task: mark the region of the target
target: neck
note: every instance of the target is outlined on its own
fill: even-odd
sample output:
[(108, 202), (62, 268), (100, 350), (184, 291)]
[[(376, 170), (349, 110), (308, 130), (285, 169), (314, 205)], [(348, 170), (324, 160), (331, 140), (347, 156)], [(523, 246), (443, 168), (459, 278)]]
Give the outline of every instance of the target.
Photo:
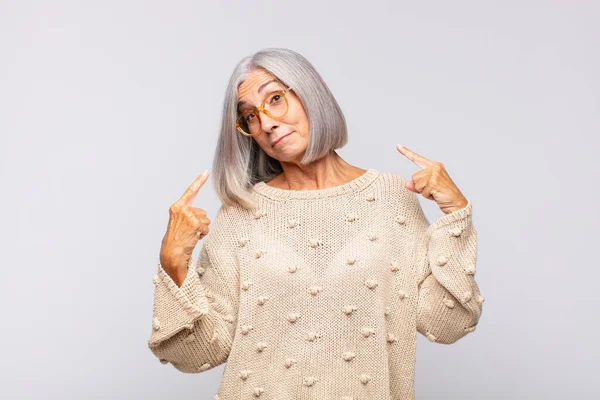
[(266, 183), (270, 186), (288, 190), (318, 190), (341, 185), (355, 178), (365, 172), (365, 170), (352, 166), (343, 160), (335, 151), (331, 151), (328, 155), (308, 165), (302, 165), (295, 163), (281, 162), (283, 173)]

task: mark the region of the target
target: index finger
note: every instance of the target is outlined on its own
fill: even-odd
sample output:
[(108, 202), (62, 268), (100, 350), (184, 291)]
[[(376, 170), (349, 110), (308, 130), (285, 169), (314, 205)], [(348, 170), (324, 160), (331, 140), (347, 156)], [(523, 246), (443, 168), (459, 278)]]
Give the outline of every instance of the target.
[(206, 170), (197, 177), (194, 181), (186, 190), (179, 200), (181, 202), (187, 205), (191, 205), (195, 198), (199, 190), (204, 184), (207, 180), (209, 175), (208, 170)]
[(397, 143), (396, 147), (400, 153), (401, 153), (416, 164), (422, 168), (425, 168), (429, 166), (433, 163), (432, 161), (418, 154), (403, 146)]

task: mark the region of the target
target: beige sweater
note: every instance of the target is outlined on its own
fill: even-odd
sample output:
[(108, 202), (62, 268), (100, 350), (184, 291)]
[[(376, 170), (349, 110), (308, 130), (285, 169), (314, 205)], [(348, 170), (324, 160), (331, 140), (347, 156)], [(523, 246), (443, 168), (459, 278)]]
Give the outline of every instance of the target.
[(414, 379), (417, 331), (436, 343), (451, 344), (474, 330), (482, 312), (483, 297), (474, 278), (477, 252), (477, 234), (472, 223), (472, 203), (429, 224), (415, 193), (405, 189), (401, 175), (370, 170), (344, 185), (325, 189), (298, 191), (278, 189), (259, 181), (252, 190), (260, 205), (256, 210), (221, 206), (202, 245), (197, 263), (191, 262), (185, 282), (179, 288), (159, 264), (155, 278), (153, 330), (147, 345), (163, 364), (170, 363), (178, 370), (189, 373), (202, 372), (227, 362), (215, 400), (259, 399), (280, 400), (311, 399), (325, 400), (414, 399)]

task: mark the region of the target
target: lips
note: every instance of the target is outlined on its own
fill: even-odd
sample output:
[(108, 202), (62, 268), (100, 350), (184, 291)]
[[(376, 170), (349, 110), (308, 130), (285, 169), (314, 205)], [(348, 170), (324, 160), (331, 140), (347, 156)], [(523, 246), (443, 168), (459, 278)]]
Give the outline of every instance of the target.
[(292, 133), (294, 132), (291, 132), (289, 133), (285, 135), (284, 135), (278, 139), (274, 142), (272, 143), (272, 147), (273, 147), (278, 143), (284, 138), (287, 136), (288, 136)]

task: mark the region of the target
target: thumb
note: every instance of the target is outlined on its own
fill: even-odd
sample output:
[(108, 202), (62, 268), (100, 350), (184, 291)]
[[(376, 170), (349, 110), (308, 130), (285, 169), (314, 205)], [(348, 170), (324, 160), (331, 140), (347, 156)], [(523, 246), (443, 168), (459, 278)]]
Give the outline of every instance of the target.
[(411, 180), (409, 180), (404, 182), (404, 186), (409, 190), (413, 192), (418, 193), (415, 188), (414, 186), (414, 182)]

